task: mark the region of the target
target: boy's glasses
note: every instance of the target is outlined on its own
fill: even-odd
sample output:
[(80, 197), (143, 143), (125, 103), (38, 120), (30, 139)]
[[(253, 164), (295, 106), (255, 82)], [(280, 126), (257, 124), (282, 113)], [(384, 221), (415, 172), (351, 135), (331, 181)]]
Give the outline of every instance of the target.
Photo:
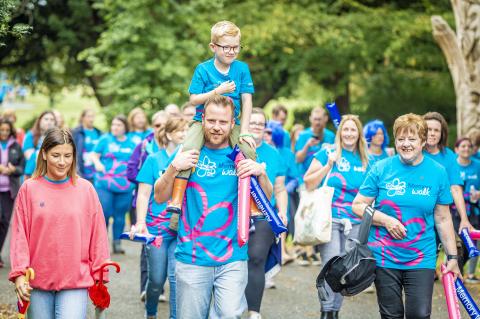
[(220, 45), (216, 43), (213, 44), (216, 45), (216, 46), (222, 48), (224, 53), (230, 53), (232, 50), (235, 54), (239, 53), (242, 48), (242, 46), (226, 46)]

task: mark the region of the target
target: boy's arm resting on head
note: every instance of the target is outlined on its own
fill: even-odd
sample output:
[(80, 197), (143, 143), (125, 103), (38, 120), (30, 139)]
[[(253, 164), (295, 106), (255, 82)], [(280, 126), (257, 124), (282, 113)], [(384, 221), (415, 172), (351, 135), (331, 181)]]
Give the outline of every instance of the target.
[(158, 203), (162, 203), (167, 202), (171, 198), (173, 189), (174, 181), (179, 172), (184, 170), (188, 170), (196, 166), (199, 158), (199, 150), (189, 150), (184, 152), (179, 152), (175, 157), (164, 173), (162, 175), (155, 183), (154, 188), (154, 198)]
[(210, 98), (216, 95), (221, 95), (235, 91), (236, 86), (234, 81), (226, 81), (221, 84), (217, 87), (210, 91), (204, 93), (196, 94), (190, 94), (190, 96), (189, 100), (190, 104), (197, 105), (203, 104)]

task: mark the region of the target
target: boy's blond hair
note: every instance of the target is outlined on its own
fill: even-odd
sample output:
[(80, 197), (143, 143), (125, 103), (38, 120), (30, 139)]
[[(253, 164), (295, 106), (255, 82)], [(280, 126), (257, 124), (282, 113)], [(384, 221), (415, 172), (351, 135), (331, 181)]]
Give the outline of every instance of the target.
[(218, 42), (221, 37), (228, 36), (234, 37), (236, 36), (241, 37), (241, 33), (239, 28), (233, 23), (229, 21), (224, 20), (224, 21), (217, 22), (211, 29), (211, 42), (214, 43)]

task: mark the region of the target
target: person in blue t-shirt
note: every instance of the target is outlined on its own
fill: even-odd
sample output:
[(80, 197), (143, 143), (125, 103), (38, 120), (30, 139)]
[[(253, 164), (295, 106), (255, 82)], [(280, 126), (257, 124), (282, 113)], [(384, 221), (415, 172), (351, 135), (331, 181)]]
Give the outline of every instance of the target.
[(385, 148), (389, 145), (389, 138), (388, 133), (382, 121), (378, 120), (372, 120), (365, 125), (363, 131), (364, 137), (368, 144), (368, 150), (370, 165), (372, 165), (376, 162), (383, 159), (387, 158), (389, 156)]
[[(480, 162), (472, 160), (473, 145), (470, 139), (464, 137), (457, 140), (455, 144), (455, 151), (457, 155), (457, 162), (460, 168), (460, 176), (463, 182), (463, 193), (468, 217), (473, 227), (478, 228), (479, 226), (479, 213), (478, 201), (480, 193)], [(475, 274), (478, 257), (476, 257), (469, 259), (468, 252), (463, 245), (464, 250), (462, 259), (463, 263), (470, 259), (469, 264), (467, 277), (464, 279), (469, 283), (479, 283), (480, 281), (475, 276)], [(454, 205), (452, 207), (452, 216), (455, 223), (459, 224), (459, 216)], [(479, 246), (480, 242), (475, 241), (477, 246)], [(459, 259), (459, 266), (462, 266)]]
[(144, 110), (139, 107), (136, 107), (129, 112), (127, 120), (129, 127), (128, 137), (132, 141), (137, 145), (141, 143), (145, 138), (154, 131), (149, 127), (148, 119), (146, 114)]
[(176, 318), (175, 269), (175, 260), (174, 253), (177, 241), (177, 232), (169, 228), (170, 213), (166, 212), (166, 203), (159, 203), (154, 199), (153, 188), (156, 181), (167, 167), (171, 157), (175, 156), (179, 146), (184, 140), (186, 133), (188, 121), (179, 116), (170, 118), (157, 134), (162, 147), (159, 151), (148, 156), (137, 176), (138, 192), (136, 205), (137, 219), (135, 226), (132, 226), (132, 233), (137, 232), (157, 236), (156, 245), (147, 245), (145, 248), (148, 266), (148, 278), (146, 286), (146, 295), (145, 306), (147, 318), (156, 318), (158, 302), (168, 274), (170, 289), (170, 318)]
[(442, 115), (437, 112), (429, 112), (422, 116), (427, 123), (428, 129), (427, 138), (424, 151), (424, 155), (433, 159), (446, 169), (450, 184), (451, 193), (460, 219), (460, 224), (454, 225), (458, 233), (464, 228), (468, 228), (471, 232), (474, 228), (470, 223), (466, 212), (465, 203), (463, 196), (463, 182), (460, 176), (460, 169), (456, 159), (455, 153), (451, 149), (447, 147), (448, 135), (448, 124)]
[(290, 135), (288, 131), (284, 129), (284, 126), (286, 122), (288, 115), (288, 110), (285, 106), (281, 105), (276, 105), (272, 110), (272, 120), (275, 121), (279, 122), (282, 128), (283, 132), (283, 142), (282, 147), (284, 147), (290, 149), (291, 147), (291, 140)]
[(272, 193), (272, 186), (268, 179), (264, 166), (250, 159), (240, 161), (236, 171), (234, 162), (226, 156), (233, 151), (229, 144), (229, 137), (234, 127), (234, 107), (232, 99), (217, 95), (206, 101), (202, 123), (205, 144), (201, 149), (178, 153), (163, 175), (155, 184), (155, 200), (165, 203), (171, 196), (175, 177), (180, 170), (196, 168), (188, 183), (182, 215), (179, 223), (177, 247), (175, 253), (176, 260), (177, 316), (184, 319), (208, 318), (210, 310), (211, 318), (236, 318), (242, 316), (244, 303), (243, 298), (248, 276), (247, 261), (248, 243), (240, 248), (237, 238), (237, 221), (238, 179), (253, 175), (257, 177), (262, 188), (269, 198)]
[[(248, 282), (245, 292), (250, 317), (259, 316), (261, 304), (265, 287), (265, 276), (266, 272), (265, 267), (270, 250), (275, 241), (275, 237), (271, 227), (263, 214), (257, 210), (252, 210), (251, 214), (252, 224), (255, 230), (250, 235), (248, 246)], [(269, 181), (273, 184), (274, 192), (271, 201), (272, 205), (278, 209), (278, 214), (286, 226), (287, 218), (288, 196), (285, 187), (285, 164), (278, 151), (272, 146), (263, 141), (265, 130), (267, 123), (266, 116), (262, 109), (257, 108), (253, 108), (251, 117), (249, 130), (255, 139), (257, 156), (257, 162), (262, 163), (265, 167)]]
[(93, 183), (93, 178), (95, 173), (95, 169), (91, 158), (91, 154), (94, 148), (103, 133), (94, 126), (95, 112), (93, 109), (86, 109), (82, 111), (80, 118), (79, 125), (71, 131), (74, 139), (77, 151), (77, 170), (82, 177)]
[[(241, 49), (240, 41), (241, 37), (240, 29), (230, 21), (220, 21), (211, 28), (211, 41), (209, 46), (215, 57), (197, 65), (189, 87), (190, 103), (197, 106), (196, 114), (187, 134), (186, 140), (184, 144), (183, 151), (194, 149), (199, 150), (203, 145), (204, 141), (201, 123), (205, 100), (217, 95), (222, 95), (232, 99), (235, 107), (235, 126), (230, 137), (230, 145), (238, 145), (247, 158), (255, 159), (255, 144), (252, 136), (248, 131), (250, 116), (252, 109), (252, 96), (254, 92), (254, 88), (248, 65), (236, 59)], [(171, 227), (175, 229), (180, 213), (186, 186), (191, 172), (187, 170), (181, 173), (176, 177), (174, 191), (171, 201), (166, 209), (173, 213)]]
[[(334, 148), (320, 150), (315, 154), (310, 166), (304, 176), (304, 180), (307, 190), (313, 190), (322, 185), (322, 181), (326, 180), (326, 185), (334, 188), (334, 194), (332, 200), (332, 233), (330, 242), (319, 246), (322, 261), (326, 261), (345, 252), (345, 246), (347, 238), (355, 238), (358, 234), (360, 219), (352, 212), (351, 204), (365, 178), (369, 166), (366, 142), (362, 134), (362, 124), (356, 115), (343, 115), (337, 131), (336, 142)], [(326, 288), (329, 293), (327, 300), (321, 300), (321, 306), (322, 316), (338, 316), (344, 297), (338, 293), (334, 293), (327, 284)]]
[[(449, 205), (452, 201), (447, 173), (441, 165), (425, 155), (422, 151), (427, 139), (427, 125), (421, 116), (410, 113), (395, 119), (393, 130), (397, 155), (378, 162), (370, 170), (353, 203), (353, 212), (361, 217), (367, 206), (374, 204), (373, 224), (369, 236), (369, 247), (372, 251), (377, 263), (375, 285), (381, 318), (430, 318), (431, 310), (436, 258), (435, 228), (437, 229), (448, 259), (445, 272), (451, 271), (455, 277), (460, 275), (457, 259), (458, 258), (454, 231), (449, 209)], [(402, 297), (402, 290), (405, 290), (405, 298)]]
[(295, 145), (295, 152), (296, 162), (301, 164), (301, 170), (300, 174), (303, 176), (309, 167), (313, 159), (315, 153), (322, 149), (327, 144), (333, 144), (335, 137), (334, 133), (325, 128), (326, 120), (328, 117), (324, 108), (320, 107), (317, 107), (312, 110), (309, 119), (312, 127), (306, 129), (302, 132), (301, 132)]
[(39, 115), (32, 128), (25, 135), (22, 147), (24, 154), (26, 162), (25, 167), (24, 174), (28, 177), (32, 175), (36, 167), (36, 163), (38, 154), (42, 144), (46, 131), (51, 128), (57, 126), (57, 124), (54, 113), (51, 111), (44, 111)]
[(94, 149), (91, 158), (95, 167), (96, 171), (94, 179), (94, 186), (98, 193), (108, 227), (110, 217), (113, 217), (113, 251), (117, 254), (123, 254), (124, 250), (121, 247), (120, 236), (123, 231), (125, 224), (125, 214), (130, 208), (132, 197), (132, 193), (134, 185), (127, 179), (126, 173), (127, 163), (131, 154), (135, 148), (135, 144), (128, 138), (128, 124), (125, 115), (117, 115), (112, 119), (110, 132), (101, 137)]
[(480, 145), (480, 129), (476, 128), (472, 128), (467, 134), (466, 137), (470, 139), (472, 143), (473, 147), (472, 152), (472, 159), (478, 161), (480, 161), (480, 153), (479, 149)]

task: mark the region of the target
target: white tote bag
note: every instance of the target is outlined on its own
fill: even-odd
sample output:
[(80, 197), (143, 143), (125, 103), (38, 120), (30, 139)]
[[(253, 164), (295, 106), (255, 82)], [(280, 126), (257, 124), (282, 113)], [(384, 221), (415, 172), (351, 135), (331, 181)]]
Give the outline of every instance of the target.
[(314, 245), (327, 243), (331, 240), (332, 218), (332, 200), (334, 193), (334, 188), (326, 185), (330, 176), (331, 170), (328, 173), (322, 186), (312, 191), (303, 190), (300, 195), (300, 202), (295, 217), (295, 228), (294, 243), (301, 245)]

